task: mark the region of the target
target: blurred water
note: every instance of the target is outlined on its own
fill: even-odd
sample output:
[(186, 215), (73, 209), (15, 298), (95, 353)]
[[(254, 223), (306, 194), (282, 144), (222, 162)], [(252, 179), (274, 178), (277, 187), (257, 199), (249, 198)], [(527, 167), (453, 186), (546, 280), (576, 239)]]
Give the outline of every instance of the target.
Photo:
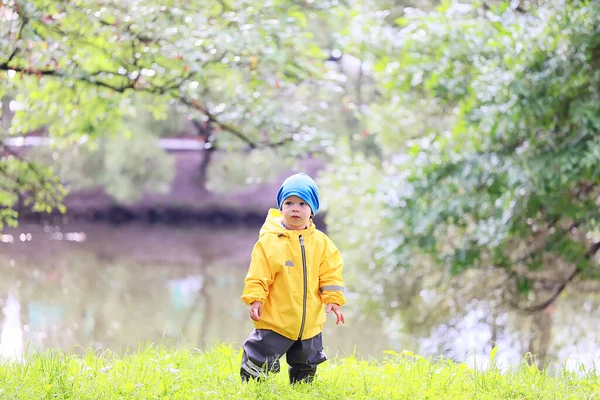
[[(120, 351), (137, 348), (147, 342), (174, 344), (180, 346), (204, 347), (225, 342), (239, 347), (253, 328), (247, 309), (240, 299), (251, 251), (258, 234), (258, 228), (179, 228), (130, 224), (118, 227), (101, 224), (73, 224), (66, 226), (47, 226), (23, 225), (16, 229), (5, 229), (0, 239), (0, 303), (4, 308), (4, 328), (2, 332), (2, 354), (23, 353), (23, 342), (28, 343), (30, 351), (54, 348), (77, 351), (78, 347), (108, 348)], [(390, 347), (381, 329), (373, 325), (359, 328), (351, 323), (336, 327), (334, 319), (329, 318), (324, 331), (324, 342), (330, 356), (351, 354), (356, 351), (363, 355), (377, 355)]]
[[(73, 224), (65, 226), (22, 226), (17, 229), (5, 229), (0, 238), (0, 304), (3, 308), (0, 355), (6, 358), (19, 359), (23, 352), (59, 348), (72, 352), (80, 351), (81, 347), (106, 348), (122, 351), (152, 342), (202, 348), (224, 342), (240, 346), (253, 327), (246, 308), (240, 297), (252, 247), (257, 237), (258, 229), (198, 227), (182, 228), (129, 224), (118, 227), (101, 224)], [(424, 323), (425, 328), (415, 331), (401, 318), (389, 318), (379, 321), (359, 309), (360, 295), (348, 292), (350, 302), (345, 308), (347, 324), (338, 327), (330, 317), (324, 329), (324, 343), (329, 356), (357, 354), (363, 357), (382, 357), (386, 350), (409, 350), (433, 357), (440, 355), (486, 367), (493, 340), (500, 346), (496, 359), (503, 367), (520, 363), (528, 348), (530, 322), (528, 316), (510, 310), (496, 311), (493, 316), (485, 303), (474, 301), (446, 321), (416, 306), (403, 310), (405, 316), (411, 313)], [(576, 289), (565, 291), (552, 314), (553, 324), (549, 355), (554, 363), (576, 369), (581, 364), (589, 368), (599, 363), (600, 351), (596, 335), (600, 328), (600, 296), (595, 291), (587, 292)]]

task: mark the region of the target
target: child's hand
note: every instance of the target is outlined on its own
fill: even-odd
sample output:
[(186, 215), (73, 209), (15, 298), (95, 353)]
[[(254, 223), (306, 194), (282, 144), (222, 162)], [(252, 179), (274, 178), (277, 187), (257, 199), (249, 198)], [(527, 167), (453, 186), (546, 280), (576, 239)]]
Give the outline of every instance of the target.
[(250, 316), (252, 320), (257, 321), (262, 317), (262, 303), (257, 301), (251, 304), (250, 309)]
[(339, 305), (335, 304), (328, 304), (326, 310), (327, 313), (330, 313), (331, 310), (333, 310), (336, 316), (336, 324), (342, 323), (346, 323), (345, 322), (344, 316)]

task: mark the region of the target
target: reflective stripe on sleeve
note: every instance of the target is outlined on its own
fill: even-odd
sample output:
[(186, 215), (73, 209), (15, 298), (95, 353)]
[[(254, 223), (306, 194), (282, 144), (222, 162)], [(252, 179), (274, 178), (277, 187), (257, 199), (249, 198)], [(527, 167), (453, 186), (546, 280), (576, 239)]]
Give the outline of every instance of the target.
[(334, 290), (343, 292), (344, 291), (344, 287), (343, 286), (331, 285), (327, 285), (329, 286), (324, 286), (319, 289), (320, 293), (327, 290)]

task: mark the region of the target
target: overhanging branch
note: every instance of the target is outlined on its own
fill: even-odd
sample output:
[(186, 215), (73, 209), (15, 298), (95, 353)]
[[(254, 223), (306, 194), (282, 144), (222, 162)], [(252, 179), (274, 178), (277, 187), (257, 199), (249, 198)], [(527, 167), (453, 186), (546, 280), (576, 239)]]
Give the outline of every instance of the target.
[[(179, 87), (182, 83), (191, 78), (191, 73), (186, 73), (184, 76), (172, 79), (163, 86), (154, 86), (151, 88), (145, 88), (137, 86), (138, 81), (129, 79), (127, 84), (118, 86), (101, 80), (96, 80), (81, 76), (71, 76), (62, 71), (54, 69), (34, 69), (21, 67), (9, 66), (8, 63), (0, 64), (0, 71), (7, 71), (11, 70), (20, 73), (33, 76), (46, 76), (67, 79), (71, 79), (89, 85), (102, 87), (122, 94), (128, 90), (158, 94), (163, 94)], [(240, 129), (236, 126), (219, 120), (217, 116), (212, 113), (198, 101), (192, 101), (174, 94), (175, 99), (183, 104), (204, 114), (211, 122), (239, 139), (247, 145), (249, 149), (269, 147), (278, 147), (293, 140), (291, 136), (280, 140), (276, 142), (258, 143), (252, 140)], [(94, 76), (107, 71), (97, 71), (91, 75)]]
[[(0, 140), (0, 146), (5, 152), (19, 160), (36, 176), (37, 180), (41, 185), (41, 187), (37, 189), (45, 190), (44, 187), (46, 183), (55, 183), (53, 182), (48, 182), (47, 178), (43, 175), (41, 171), (30, 161), (22, 157), (18, 154), (12, 151), (10, 147)], [(56, 193), (52, 190), (48, 190), (47, 192), (52, 200), (55, 204), (60, 204), (61, 200), (54, 195)], [(22, 186), (25, 183), (18, 177), (12, 179), (18, 186)], [(5, 176), (8, 177), (8, 176), (4, 170)]]
[(8, 63), (0, 64), (0, 71), (14, 71), (22, 74), (34, 76), (47, 76), (67, 79), (71, 79), (88, 84), (103, 87), (118, 92), (122, 93), (129, 89), (135, 89), (135, 82), (130, 80), (128, 85), (118, 86), (99, 80), (94, 80), (81, 76), (69, 76), (63, 72), (55, 69), (36, 69), (14, 66), (9, 66)]
[[(87, 71), (79, 66), (76, 61), (72, 60), (71, 66), (76, 68), (72, 70), (61, 69), (56, 66), (35, 67), (20, 63), (17, 56), (21, 50), (16, 45), (13, 51), (6, 60), (0, 62), (0, 71), (13, 71), (22, 75), (63, 79), (107, 89), (117, 93), (124, 93), (130, 90), (160, 95), (169, 94), (177, 101), (204, 114), (211, 123), (242, 141), (250, 150), (261, 147), (275, 147), (280, 146), (292, 140), (291, 136), (275, 142), (261, 143), (250, 138), (247, 133), (243, 132), (238, 126), (222, 121), (206, 107), (196, 101), (191, 101), (182, 96), (181, 89), (185, 83), (194, 77), (194, 73), (184, 68), (180, 76), (173, 77), (158, 85), (151, 81), (144, 81), (139, 74), (132, 78), (133, 75), (120, 75), (113, 71), (98, 70), (94, 71)], [(134, 32), (130, 23), (124, 26), (123, 31), (132, 38), (131, 43), (131, 61), (120, 60), (123, 65), (129, 64), (138, 70), (142, 68), (136, 55), (137, 43), (160, 42), (160, 38), (149, 39), (139, 32)], [(74, 38), (88, 46), (92, 46), (98, 51), (111, 58), (116, 55), (108, 53), (108, 49), (100, 47), (77, 32), (66, 31), (59, 24), (44, 25), (53, 36)], [(19, 37), (29, 21), (27, 16), (21, 15), (22, 23), (20, 27)], [(205, 62), (207, 64), (218, 62), (225, 56), (226, 52), (219, 57)], [(43, 40), (50, 40), (43, 33), (35, 33)], [(100, 20), (100, 25), (111, 26), (108, 22)], [(109, 78), (102, 77), (106, 73), (114, 74)]]

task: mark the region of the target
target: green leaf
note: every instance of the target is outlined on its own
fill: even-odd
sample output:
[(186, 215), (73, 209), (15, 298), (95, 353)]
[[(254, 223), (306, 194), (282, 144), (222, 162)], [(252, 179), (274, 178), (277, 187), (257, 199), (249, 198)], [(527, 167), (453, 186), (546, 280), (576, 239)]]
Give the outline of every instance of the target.
[(498, 346), (496, 345), (495, 344), (490, 353), (490, 365), (495, 365), (495, 360), (498, 350)]

